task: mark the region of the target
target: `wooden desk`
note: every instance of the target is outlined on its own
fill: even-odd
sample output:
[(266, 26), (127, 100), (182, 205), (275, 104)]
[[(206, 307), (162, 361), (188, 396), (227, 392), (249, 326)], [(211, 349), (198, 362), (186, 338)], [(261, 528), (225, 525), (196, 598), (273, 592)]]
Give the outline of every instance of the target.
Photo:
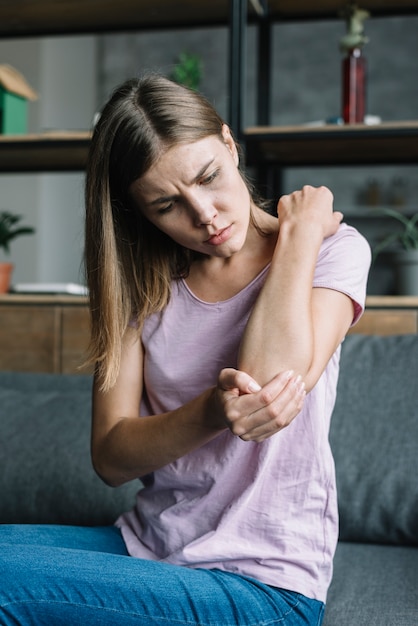
[(418, 333), (418, 297), (412, 296), (368, 296), (366, 303), (366, 309), (362, 317), (359, 321), (350, 331), (350, 333), (375, 334), (384, 335)]
[[(78, 296), (63, 296), (19, 295), (7, 294), (0, 296), (0, 370), (63, 373), (88, 373), (85, 369), (79, 369), (84, 359), (89, 340), (90, 326), (87, 298)], [(382, 335), (414, 333), (418, 333), (418, 297), (370, 296), (367, 300), (365, 313), (359, 322), (349, 333), (378, 334)]]
[(5, 294), (0, 296), (0, 370), (61, 373), (88, 373), (88, 370), (78, 370), (84, 359), (89, 339), (90, 325), (87, 298), (78, 296)]

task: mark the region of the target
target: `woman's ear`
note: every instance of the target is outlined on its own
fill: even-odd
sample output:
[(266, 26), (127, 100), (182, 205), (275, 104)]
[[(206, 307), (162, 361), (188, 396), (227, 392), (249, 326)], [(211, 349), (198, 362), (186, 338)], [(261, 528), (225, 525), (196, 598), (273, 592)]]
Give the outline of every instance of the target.
[(239, 162), (239, 157), (237, 147), (235, 141), (232, 136), (229, 126), (227, 124), (223, 124), (222, 129), (222, 136), (225, 144), (233, 157), (235, 163), (238, 168)]

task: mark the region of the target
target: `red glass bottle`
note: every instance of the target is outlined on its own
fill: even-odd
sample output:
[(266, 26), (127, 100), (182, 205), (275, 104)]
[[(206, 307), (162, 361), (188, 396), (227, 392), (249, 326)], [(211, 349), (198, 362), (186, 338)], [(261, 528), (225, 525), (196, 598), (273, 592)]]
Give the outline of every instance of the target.
[(368, 38), (364, 34), (364, 22), (369, 16), (369, 12), (358, 7), (353, 3), (349, 3), (340, 14), (346, 19), (346, 34), (340, 39), (340, 47), (344, 54), (342, 62), (342, 115), (344, 123), (348, 124), (363, 123), (366, 115), (366, 61), (362, 53), (363, 46), (368, 42)]
[(347, 51), (347, 55), (342, 59), (342, 105), (343, 111), (342, 111), (344, 123), (348, 124), (363, 123), (366, 112), (366, 60), (363, 55), (360, 47), (356, 47)]

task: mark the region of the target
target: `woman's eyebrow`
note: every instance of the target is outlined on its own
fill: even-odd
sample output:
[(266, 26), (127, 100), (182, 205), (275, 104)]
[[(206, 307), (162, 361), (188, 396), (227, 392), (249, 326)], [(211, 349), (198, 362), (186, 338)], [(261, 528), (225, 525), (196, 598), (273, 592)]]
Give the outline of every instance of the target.
[[(216, 158), (212, 157), (208, 162), (204, 164), (195, 177), (191, 181), (192, 184), (198, 181), (204, 174)], [(172, 201), (176, 199), (176, 196), (161, 196), (147, 204), (150, 206), (154, 206)]]
[(195, 182), (200, 179), (213, 162), (216, 159), (213, 157), (201, 168), (195, 177), (192, 182)]
[(162, 204), (175, 200), (175, 196), (162, 196), (158, 198), (148, 203), (147, 202), (148, 206), (155, 206), (161, 204)]

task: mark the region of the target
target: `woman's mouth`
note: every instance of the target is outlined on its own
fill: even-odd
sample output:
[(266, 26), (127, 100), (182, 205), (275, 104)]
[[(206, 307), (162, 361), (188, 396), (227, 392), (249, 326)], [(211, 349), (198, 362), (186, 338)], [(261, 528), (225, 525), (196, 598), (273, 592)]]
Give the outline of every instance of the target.
[(207, 239), (205, 242), (206, 243), (213, 246), (217, 246), (222, 244), (228, 240), (230, 238), (231, 234), (231, 226), (229, 226), (223, 229), (222, 229)]

